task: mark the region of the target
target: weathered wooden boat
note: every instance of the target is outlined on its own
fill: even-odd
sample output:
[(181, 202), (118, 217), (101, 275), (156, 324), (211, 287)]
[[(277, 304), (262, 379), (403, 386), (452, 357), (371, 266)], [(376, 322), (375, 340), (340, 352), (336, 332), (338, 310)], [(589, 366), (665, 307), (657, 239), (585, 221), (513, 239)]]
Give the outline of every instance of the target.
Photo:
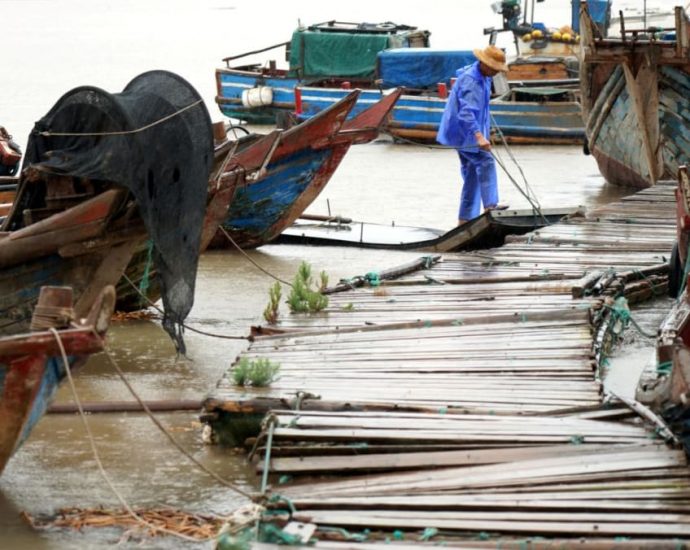
[(71, 370), (82, 365), (90, 355), (103, 349), (105, 336), (115, 304), (115, 293), (112, 286), (105, 286), (93, 301), (85, 317), (76, 318), (72, 302), (72, 289), (68, 287), (41, 287), (38, 305), (34, 310), (30, 332), (27, 326), (26, 332), (0, 336), (0, 475), (10, 458), (27, 438), (33, 428), (46, 411), (60, 383), (67, 375), (67, 367)]
[[(103, 291), (118, 281), (136, 249), (149, 238), (154, 243), (166, 310), (163, 324), (182, 353), (184, 349), (180, 326), (192, 305), (199, 239), (201, 234), (207, 182), (213, 151), (210, 119), (201, 99), (187, 82), (170, 72), (152, 71), (134, 78), (121, 94), (110, 94), (98, 88), (82, 86), (65, 94), (35, 126), (30, 137), (12, 209), (4, 221), (0, 235), (0, 387), (1, 400), (0, 462), (2, 466), (40, 417), (65, 372), (53, 332), (29, 334), (30, 324), (35, 328), (57, 327), (70, 362), (75, 364), (102, 346), (102, 335), (114, 303), (114, 291)], [(44, 287), (67, 287), (69, 300), (62, 291), (50, 290), (58, 302), (41, 303), (39, 294)], [(44, 326), (51, 318), (58, 324)]]
[[(364, 110), (348, 121), (346, 117), (357, 101), (360, 92), (356, 90), (350, 92), (340, 100), (307, 121), (281, 132), (273, 149), (256, 177), (239, 186), (222, 225), (209, 246), (216, 248), (226, 248), (236, 246), (243, 248), (256, 247), (270, 242), (295, 221), (322, 191), (352, 144), (365, 143), (375, 138), (398, 98), (400, 90), (383, 97), (368, 109)], [(238, 141), (238, 152), (248, 147), (258, 136), (248, 136)]]
[(287, 229), (276, 239), (275, 243), (339, 246), (396, 250), (412, 250), (442, 252), (488, 248), (502, 245), (507, 235), (520, 235), (556, 222), (568, 216), (577, 215), (581, 211), (575, 208), (565, 209), (520, 210), (500, 210), (488, 211), (465, 224), (447, 231), (436, 229), (394, 225), (386, 225), (353, 221), (348, 219), (326, 217), (321, 221), (310, 219), (300, 219)]
[(663, 418), (682, 443), (686, 452), (690, 455), (690, 292), (688, 288), (688, 245), (690, 241), (690, 178), (687, 167), (683, 166), (679, 171), (679, 185), (676, 191), (678, 240), (675, 245), (669, 268), (669, 293), (677, 299), (659, 328), (656, 349), (656, 363), (653, 369), (646, 369), (639, 382), (636, 394), (636, 399)]
[(608, 181), (615, 184), (636, 187), (652, 186), (661, 179), (674, 178), (680, 165), (690, 163), (690, 27), (685, 9), (679, 7), (675, 8), (675, 28), (649, 34), (643, 29), (629, 29), (622, 23), (621, 36), (616, 38), (602, 38), (584, 5), (581, 14), (582, 46), (581, 83), (583, 114), (586, 125), (586, 148), (595, 158), (601, 172)]
[[(225, 58), (226, 67), (216, 69), (217, 104), (224, 115), (254, 123), (274, 123), (279, 114), (294, 111), (294, 87), (299, 83), (308, 83), (315, 79), (327, 79), (335, 85), (345, 81), (352, 87), (373, 86), (376, 79), (377, 52), (390, 48), (407, 47), (428, 47), (429, 32), (405, 25), (400, 25), (389, 22), (378, 24), (330, 21), (295, 30), (290, 41), (265, 48)], [(275, 60), (262, 64), (230, 65), (238, 60), (268, 51), (285, 49), (284, 59), (289, 60), (289, 69), (278, 68)]]

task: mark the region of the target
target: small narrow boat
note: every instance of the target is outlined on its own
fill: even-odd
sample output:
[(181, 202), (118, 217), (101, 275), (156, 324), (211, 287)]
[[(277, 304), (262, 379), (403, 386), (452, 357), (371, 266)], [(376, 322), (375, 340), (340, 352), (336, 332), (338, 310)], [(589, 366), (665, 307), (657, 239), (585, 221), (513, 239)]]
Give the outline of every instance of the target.
[(506, 235), (521, 235), (559, 221), (568, 216), (577, 215), (579, 208), (563, 209), (521, 210), (488, 211), (463, 225), (447, 231), (437, 229), (395, 225), (388, 225), (360, 222), (338, 217), (332, 218), (325, 217), (320, 221), (308, 216), (299, 220), (278, 237), (276, 243), (333, 246), (342, 246), (379, 249), (448, 252), (488, 248), (503, 245)]

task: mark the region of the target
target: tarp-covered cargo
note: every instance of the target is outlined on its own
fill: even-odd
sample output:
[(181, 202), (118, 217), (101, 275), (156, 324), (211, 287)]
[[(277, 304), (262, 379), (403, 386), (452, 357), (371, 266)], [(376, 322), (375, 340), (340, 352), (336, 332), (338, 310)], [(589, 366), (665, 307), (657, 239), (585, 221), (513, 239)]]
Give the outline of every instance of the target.
[(476, 58), (472, 51), (458, 50), (436, 50), (428, 48), (403, 48), (383, 51), (378, 53), (378, 77), (382, 79), (384, 87), (431, 88), (442, 82), (448, 85), (458, 69), (475, 62)]
[(345, 29), (337, 27), (317, 26), (297, 30), (293, 33), (290, 45), (290, 75), (301, 78), (338, 77), (361, 78), (373, 78), (376, 67), (376, 57), (379, 52), (391, 48), (405, 48), (428, 45), (428, 31), (419, 31), (412, 27), (389, 24), (374, 25), (360, 24), (354, 29)]

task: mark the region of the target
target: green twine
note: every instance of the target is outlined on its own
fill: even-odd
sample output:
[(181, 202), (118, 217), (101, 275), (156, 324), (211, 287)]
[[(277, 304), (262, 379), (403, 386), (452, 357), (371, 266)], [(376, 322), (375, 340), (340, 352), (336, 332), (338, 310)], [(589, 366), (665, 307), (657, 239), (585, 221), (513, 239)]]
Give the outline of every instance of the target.
[(584, 436), (577, 434), (578, 435), (573, 435), (570, 439), (570, 443), (574, 445), (580, 445), (584, 443)]
[(217, 542), (217, 550), (250, 550), (253, 537), (253, 533), (251, 529), (246, 529), (234, 535), (229, 533), (225, 533), (220, 536)]
[(463, 320), (459, 319), (458, 319), (451, 321), (451, 325), (456, 326), (460, 326), (464, 325), (464, 324)]
[(405, 539), (405, 534), (400, 530), (395, 530), (392, 534), (394, 540), (400, 541)]
[(421, 541), (428, 541), (438, 534), (438, 529), (436, 528), (431, 528), (427, 527), (420, 536), (419, 539)]
[(323, 532), (331, 532), (340, 534), (345, 540), (360, 542), (365, 542), (368, 538), (369, 530), (365, 529), (362, 533), (353, 533), (343, 528), (330, 527), (326, 527), (320, 526), (319, 530)]
[(370, 272), (364, 275), (364, 279), (369, 285), (373, 287), (377, 287), (381, 285), (381, 281), (377, 272)]
[(430, 256), (424, 256), (423, 259), (424, 263), (423, 265), (424, 269), (430, 269), (433, 265), (434, 261), (434, 257)]
[(665, 361), (658, 364), (657, 363), (656, 371), (659, 376), (665, 375), (669, 375), (671, 373), (673, 362), (671, 361)]
[(445, 415), (447, 412), (447, 407), (441, 407), (440, 409), (439, 407), (438, 414), (441, 415)]
[(139, 286), (139, 290), (142, 296), (146, 296), (150, 285), (150, 274), (152, 263), (153, 263), (152, 256), (154, 246), (153, 244), (153, 240), (149, 239), (147, 242), (147, 257), (145, 266)]
[(291, 515), (296, 513), (296, 508), (293, 503), (290, 499), (286, 497), (276, 493), (275, 493), (268, 499), (268, 503), (277, 504), (282, 503), (286, 503)]
[(259, 542), (286, 545), (294, 545), (292, 546), (302, 545), (302, 539), (300, 535), (294, 535), (285, 532), (271, 523), (265, 523), (260, 526), (259, 531)]
[(288, 483), (292, 480), (292, 476), (285, 474), (279, 477), (278, 483), (279, 485), (283, 485)]

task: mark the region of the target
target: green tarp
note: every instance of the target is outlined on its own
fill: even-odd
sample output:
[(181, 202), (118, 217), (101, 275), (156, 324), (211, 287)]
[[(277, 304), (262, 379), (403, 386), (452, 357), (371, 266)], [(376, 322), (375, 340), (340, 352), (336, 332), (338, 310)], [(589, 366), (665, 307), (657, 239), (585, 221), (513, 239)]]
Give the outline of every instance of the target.
[(335, 76), (369, 78), (373, 77), (376, 65), (377, 53), (389, 47), (390, 36), (377, 34), (338, 33), (330, 32), (317, 32), (306, 30), (298, 30), (293, 33), (290, 54), (290, 74), (302, 78), (309, 78)]

